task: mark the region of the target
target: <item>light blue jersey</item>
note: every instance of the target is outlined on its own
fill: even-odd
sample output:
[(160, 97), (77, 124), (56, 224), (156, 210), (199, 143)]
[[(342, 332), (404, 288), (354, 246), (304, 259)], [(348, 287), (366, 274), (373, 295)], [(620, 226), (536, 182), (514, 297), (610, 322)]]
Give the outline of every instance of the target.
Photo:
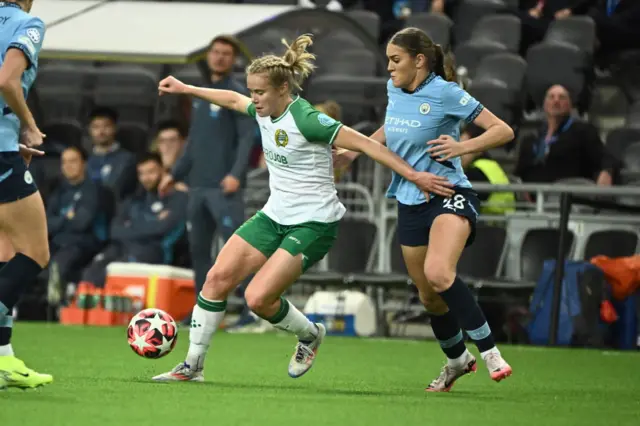
[[(425, 144), (429, 141), (436, 139), (441, 135), (449, 135), (458, 141), (460, 136), (460, 121), (471, 122), (479, 115), (484, 107), (454, 82), (448, 82), (432, 72), (427, 79), (412, 93), (394, 87), (390, 79), (387, 84), (388, 100), (384, 128), (387, 147), (400, 156), (417, 171), (427, 172), (446, 177), (454, 186), (472, 188), (463, 170), (460, 157), (443, 162), (436, 162), (426, 150), (431, 147)], [(395, 198), (402, 204), (415, 205), (427, 202), (424, 193), (413, 184), (394, 172), (387, 194), (388, 198)]]
[[(45, 34), (45, 26), (42, 20), (25, 12), (15, 3), (0, 2), (0, 49), (1, 55), (0, 59), (3, 63), (8, 49), (15, 48), (21, 50), (24, 54), (28, 62), (28, 66), (21, 78), (21, 85), (26, 99), (29, 91), (36, 78), (38, 63), (38, 57)], [(0, 152), (19, 151), (20, 120), (10, 109), (0, 94)]]

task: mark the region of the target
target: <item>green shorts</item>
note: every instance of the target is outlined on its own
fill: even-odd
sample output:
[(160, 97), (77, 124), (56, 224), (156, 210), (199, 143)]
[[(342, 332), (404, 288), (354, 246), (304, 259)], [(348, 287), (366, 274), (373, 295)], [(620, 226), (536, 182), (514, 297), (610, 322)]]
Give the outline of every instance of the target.
[(337, 237), (339, 222), (328, 223), (314, 222), (308, 222), (296, 225), (280, 225), (263, 213), (259, 211), (234, 232), (268, 258), (280, 247), (294, 256), (301, 254), (303, 260), (302, 267), (303, 273), (323, 258), (328, 253)]

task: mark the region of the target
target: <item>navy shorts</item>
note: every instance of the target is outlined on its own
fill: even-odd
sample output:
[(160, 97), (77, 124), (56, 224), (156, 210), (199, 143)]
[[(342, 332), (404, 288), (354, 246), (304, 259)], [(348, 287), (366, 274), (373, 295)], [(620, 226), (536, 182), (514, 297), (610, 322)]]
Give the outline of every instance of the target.
[(420, 246), (427, 246), (429, 242), (429, 232), (436, 217), (443, 214), (453, 214), (467, 218), (471, 226), (471, 232), (466, 242), (466, 246), (472, 245), (475, 235), (476, 225), (479, 208), (479, 200), (477, 194), (471, 188), (454, 188), (456, 194), (451, 198), (447, 199), (441, 196), (436, 195), (428, 202), (416, 205), (406, 205), (398, 202), (398, 219), (397, 224), (398, 240), (401, 245), (413, 247)]
[(0, 203), (11, 203), (27, 197), (38, 191), (36, 184), (23, 159), (18, 152), (0, 152)]

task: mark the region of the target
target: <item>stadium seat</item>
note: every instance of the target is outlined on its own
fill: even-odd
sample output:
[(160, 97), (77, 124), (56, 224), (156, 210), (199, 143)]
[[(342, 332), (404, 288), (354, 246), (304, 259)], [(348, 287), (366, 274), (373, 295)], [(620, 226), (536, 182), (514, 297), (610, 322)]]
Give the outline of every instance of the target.
[(569, 91), (575, 104), (581, 97), (585, 86), (585, 77), (586, 65), (583, 54), (578, 47), (570, 44), (546, 43), (539, 43), (528, 50), (526, 59), (527, 63), (526, 83), (529, 94), (538, 108), (542, 105), (547, 88), (555, 84), (561, 84)]
[(143, 124), (132, 122), (126, 122), (124, 123), (119, 123), (116, 135), (116, 139), (121, 145), (125, 149), (136, 154), (141, 154), (147, 151), (149, 144), (149, 128)]
[(456, 65), (459, 67), (465, 67), (471, 80), (475, 77), (477, 69), (481, 61), (486, 57), (494, 54), (507, 52), (506, 47), (501, 43), (488, 40), (469, 40), (456, 47), (455, 51)]
[(338, 236), (332, 248), (328, 254), (328, 272), (307, 272), (300, 277), (300, 282), (323, 286), (344, 285), (346, 277), (351, 273), (368, 272), (374, 252), (373, 248), (375, 242), (377, 229), (375, 224), (367, 221), (345, 218), (340, 222)]
[(454, 14), (453, 21), (456, 23), (453, 29), (454, 33), (454, 39), (456, 44), (463, 43), (471, 38), (472, 31), (476, 23), (481, 20), (484, 16), (491, 15), (506, 10), (506, 4), (501, 0), (462, 0), (458, 5)]
[(360, 48), (355, 49), (351, 48), (335, 52), (331, 57), (330, 61), (320, 61), (315, 72), (318, 75), (329, 74), (351, 76), (364, 76), (371, 77), (375, 75), (377, 66), (376, 59), (376, 53)]
[[(476, 283), (476, 287), (488, 287), (500, 289), (512, 289), (531, 288), (535, 287), (537, 281), (543, 269), (544, 261), (551, 259), (556, 259), (558, 253), (559, 239), (560, 233), (558, 229), (550, 228), (531, 228), (526, 232), (519, 250), (520, 264), (520, 280), (515, 280), (502, 278), (498, 278), (485, 281), (480, 281), (481, 286)], [(569, 230), (565, 248), (565, 252), (568, 259), (573, 249), (575, 237), (572, 231)]]
[[(560, 233), (559, 229), (545, 228), (533, 228), (528, 231), (525, 236), (521, 248), (521, 280), (529, 282), (536, 282), (542, 270), (544, 262), (549, 259), (556, 259), (558, 252)], [(572, 250), (575, 237), (573, 232), (569, 230), (568, 237), (564, 249), (568, 259)]]
[(527, 68), (527, 64), (523, 58), (516, 54), (503, 52), (505, 53), (498, 53), (483, 57), (478, 65), (472, 85), (488, 80), (493, 81), (495, 80), (506, 83), (506, 87), (516, 95), (519, 96), (523, 88)]
[(136, 122), (151, 125), (153, 121), (158, 101), (157, 88), (158, 81), (156, 76), (146, 69), (135, 66), (102, 67), (96, 70), (96, 82), (94, 90), (94, 101), (99, 105), (112, 107), (118, 111), (122, 122)]
[(596, 38), (596, 29), (595, 24), (592, 18), (588, 16), (571, 16), (564, 19), (552, 21), (545, 35), (543, 42), (564, 43), (573, 44), (582, 51), (589, 55), (593, 54)]
[(611, 130), (607, 135), (606, 140), (606, 146), (609, 152), (618, 159), (622, 160), (625, 149), (630, 145), (636, 143), (640, 143), (640, 129), (626, 127), (622, 127)]
[(476, 236), (473, 244), (464, 249), (458, 263), (457, 272), (463, 280), (470, 284), (476, 283), (480, 281), (489, 280), (490, 287), (490, 280), (500, 276), (502, 262), (506, 253), (506, 229), (502, 227), (479, 224), (476, 228)]
[(640, 143), (632, 143), (626, 147), (623, 154), (623, 158), (624, 170), (630, 172), (640, 172)]
[(475, 98), (498, 117), (510, 125), (516, 125), (519, 119), (522, 108), (522, 103), (517, 101), (513, 91), (508, 88), (504, 82), (497, 80), (488, 80), (478, 81), (474, 80), (468, 91)]
[(373, 39), (377, 41), (379, 37), (380, 31), (380, 19), (379, 15), (374, 12), (366, 10), (351, 10), (345, 13), (360, 25), (370, 34)]
[(60, 121), (51, 121), (41, 127), (42, 132), (46, 135), (46, 145), (54, 144), (63, 149), (68, 146), (81, 146), (84, 132), (81, 124), (76, 120), (62, 120)]
[[(617, 202), (623, 205), (635, 207), (640, 207), (640, 197), (632, 195), (623, 195), (615, 198)], [(630, 180), (626, 182), (625, 181), (625, 185), (631, 186), (640, 187), (640, 180)]]
[(453, 21), (445, 15), (437, 13), (419, 13), (417, 14), (413, 14), (406, 19), (405, 27), (415, 27), (420, 29), (427, 33), (434, 42), (441, 45), (445, 52), (451, 47), (451, 33), (453, 26)]
[(637, 102), (630, 106), (628, 113), (626, 117), (626, 125), (631, 128), (640, 129), (640, 101)]
[(85, 65), (73, 64), (61, 65), (51, 64), (40, 68), (32, 93), (37, 99), (38, 108), (43, 112), (45, 122), (49, 122), (61, 120), (83, 120), (86, 107), (89, 99), (88, 88), (94, 74), (94, 68)]
[(518, 52), (520, 47), (521, 29), (521, 23), (519, 18), (512, 15), (502, 14), (486, 15), (476, 23), (472, 31), (471, 39), (475, 41), (481, 40), (486, 41), (500, 43), (510, 52)]
[(615, 229), (617, 230), (609, 230), (597, 231), (589, 235), (584, 251), (583, 260), (588, 261), (593, 257), (600, 255), (604, 255), (613, 258), (631, 256), (638, 252), (638, 233), (626, 230)]

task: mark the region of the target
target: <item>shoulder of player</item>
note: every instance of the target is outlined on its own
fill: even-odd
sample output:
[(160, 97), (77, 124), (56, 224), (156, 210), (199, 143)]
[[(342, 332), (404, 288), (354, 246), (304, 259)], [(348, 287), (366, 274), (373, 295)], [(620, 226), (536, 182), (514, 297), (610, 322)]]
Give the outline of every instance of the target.
[(43, 31), (46, 29), (46, 25), (42, 19), (36, 16), (30, 15), (25, 12), (21, 19), (20, 27), (22, 28), (33, 27), (37, 27)]

